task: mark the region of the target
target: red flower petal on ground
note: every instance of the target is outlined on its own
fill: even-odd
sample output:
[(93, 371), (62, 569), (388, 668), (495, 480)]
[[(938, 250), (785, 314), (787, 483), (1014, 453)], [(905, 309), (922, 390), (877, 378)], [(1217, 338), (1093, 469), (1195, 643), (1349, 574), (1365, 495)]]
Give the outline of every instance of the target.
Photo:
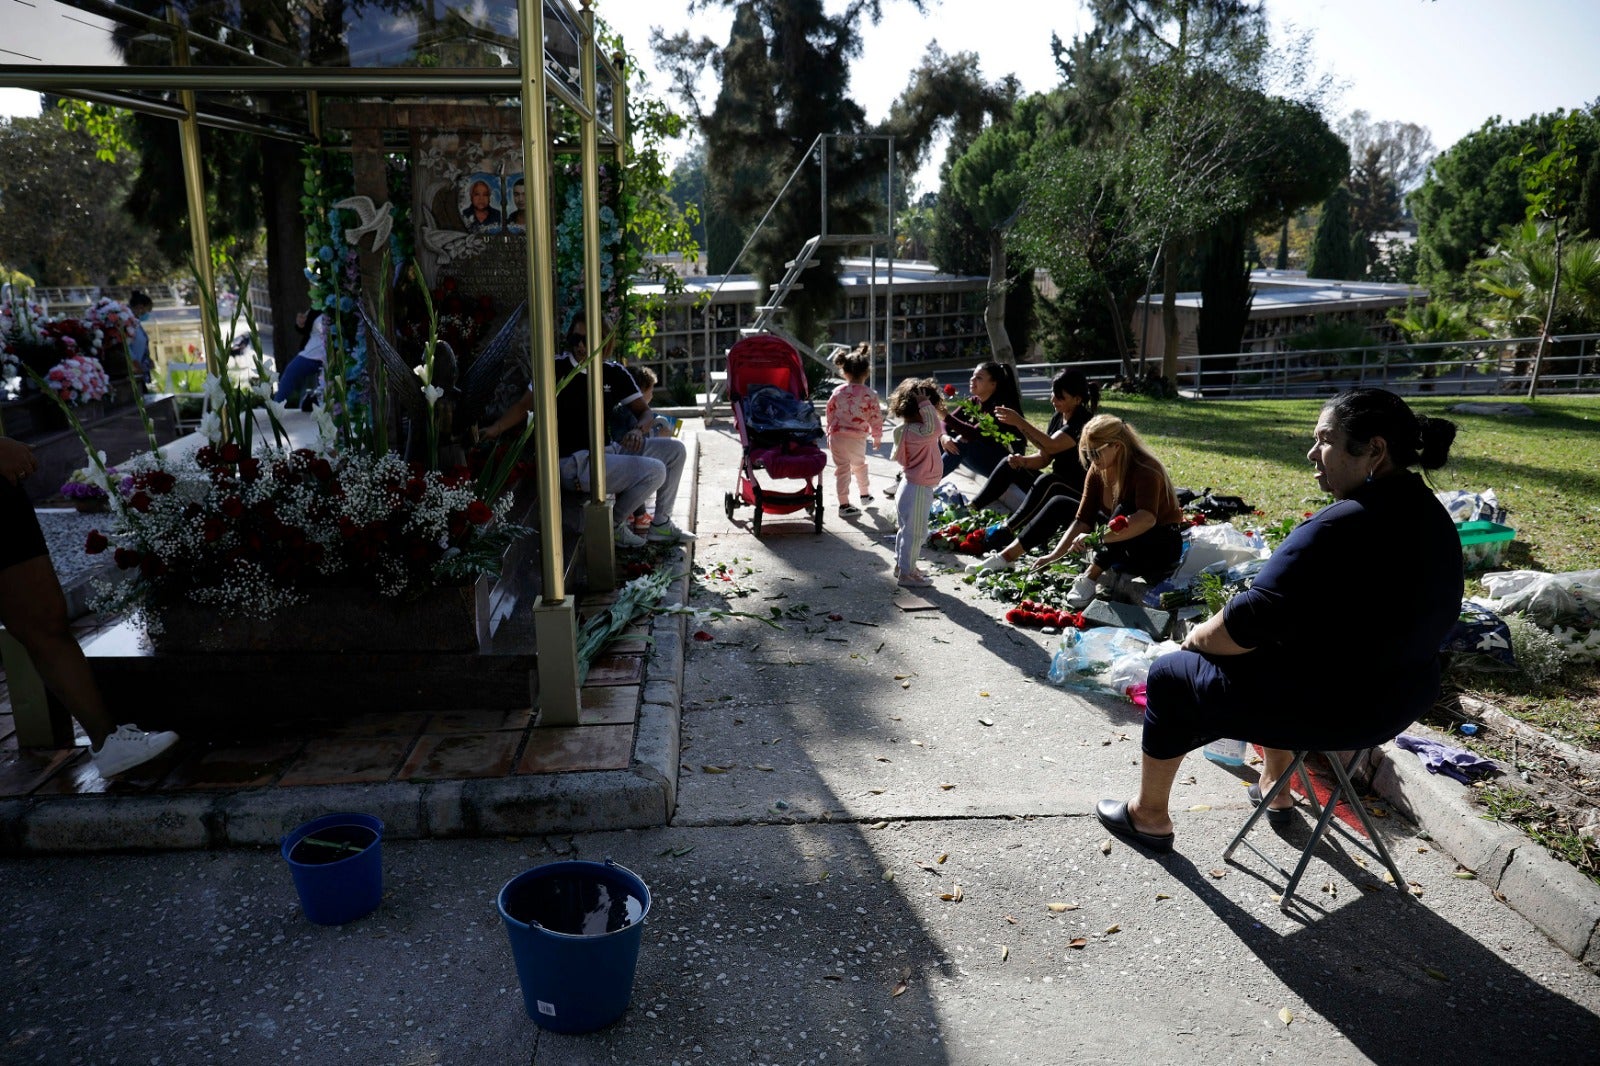
[(109, 545), (109, 541), (98, 529), (90, 531), (86, 538), (85, 549), (86, 554), (101, 554)]
[(697, 641), (711, 641), (715, 639), (712, 634), (703, 630), (695, 632), (693, 639)]

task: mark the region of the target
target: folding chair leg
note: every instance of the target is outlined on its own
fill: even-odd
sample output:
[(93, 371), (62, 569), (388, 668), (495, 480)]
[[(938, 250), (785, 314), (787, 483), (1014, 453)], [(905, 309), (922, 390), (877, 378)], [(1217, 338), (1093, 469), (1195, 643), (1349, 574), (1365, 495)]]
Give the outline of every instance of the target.
[[(1397, 888), (1407, 895), (1406, 883), (1357, 795), (1346, 766), (1334, 752), (1322, 752), (1333, 771), (1336, 781), (1325, 803), (1318, 804), (1304, 761), (1309, 752), (1298, 750), (1288, 770), (1261, 801), (1225, 850), (1224, 859), (1230, 859), (1237, 848), (1242, 844), (1288, 879), (1280, 898), (1280, 909), (1288, 907), (1318, 845), (1330, 828), (1335, 829), (1349, 841), (1383, 863), (1393, 878)], [(1264, 815), (1270, 803), (1299, 772), (1309, 802), (1317, 815), (1316, 823), (1292, 873), (1283, 869), (1246, 839), (1247, 835)], [(1345, 798), (1357, 815), (1367, 835), (1370, 846), (1335, 822), (1336, 808), (1341, 797)], [(1351, 766), (1362, 753), (1352, 755)]]

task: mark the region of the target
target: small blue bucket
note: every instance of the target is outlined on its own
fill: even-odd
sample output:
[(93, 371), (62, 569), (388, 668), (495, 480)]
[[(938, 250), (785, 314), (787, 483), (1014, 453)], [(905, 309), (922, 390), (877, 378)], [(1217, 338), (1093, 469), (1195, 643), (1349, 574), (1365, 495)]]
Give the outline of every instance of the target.
[(546, 1030), (564, 1033), (584, 1033), (607, 1026), (624, 1014), (630, 1000), (646, 915), (651, 905), (650, 891), (641, 879), (619, 864), (573, 860), (546, 864), (521, 873), (502, 886), (497, 902), (508, 935), (528, 1016)]
[(319, 925), (340, 925), (365, 916), (377, 908), (383, 894), (381, 846), (383, 823), (377, 818), (366, 814), (346, 813), (323, 816), (300, 825), (282, 839), (280, 852), (290, 867), (306, 919)]

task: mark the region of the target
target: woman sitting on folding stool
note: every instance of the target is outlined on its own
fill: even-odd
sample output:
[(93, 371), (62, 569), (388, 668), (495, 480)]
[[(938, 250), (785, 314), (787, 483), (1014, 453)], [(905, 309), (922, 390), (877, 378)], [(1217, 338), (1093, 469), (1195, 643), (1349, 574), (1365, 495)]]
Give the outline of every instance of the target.
[[(1413, 467), (1432, 470), (1444, 465), (1457, 428), (1450, 421), (1418, 416), (1396, 394), (1365, 386), (1337, 395), (1323, 407), (1308, 454), (1318, 485), (1336, 500), (1296, 528), (1262, 568), (1253, 585), (1191, 633), (1180, 650), (1158, 658), (1149, 670), (1140, 789), (1133, 801), (1101, 800), (1096, 815), (1112, 833), (1156, 852), (1171, 851), (1174, 837), (1167, 801), (1184, 754), (1220, 738), (1242, 739), (1264, 746), (1264, 767), (1250, 798), (1258, 805), (1291, 765), (1294, 750), (1360, 750), (1392, 739), (1431, 707), (1439, 692), (1439, 647), (1458, 616), (1463, 590), (1461, 544), (1450, 517)], [(1288, 818), (1293, 799), (1285, 788), (1267, 813), (1275, 823)]]

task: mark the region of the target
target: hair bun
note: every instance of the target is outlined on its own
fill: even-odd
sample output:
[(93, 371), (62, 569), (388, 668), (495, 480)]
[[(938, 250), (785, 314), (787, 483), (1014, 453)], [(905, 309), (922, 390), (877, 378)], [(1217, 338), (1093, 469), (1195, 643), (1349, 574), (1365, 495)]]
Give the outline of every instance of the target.
[(1444, 419), (1418, 415), (1418, 447), (1419, 465), (1426, 470), (1434, 470), (1444, 466), (1457, 433), (1457, 427), (1454, 422)]

